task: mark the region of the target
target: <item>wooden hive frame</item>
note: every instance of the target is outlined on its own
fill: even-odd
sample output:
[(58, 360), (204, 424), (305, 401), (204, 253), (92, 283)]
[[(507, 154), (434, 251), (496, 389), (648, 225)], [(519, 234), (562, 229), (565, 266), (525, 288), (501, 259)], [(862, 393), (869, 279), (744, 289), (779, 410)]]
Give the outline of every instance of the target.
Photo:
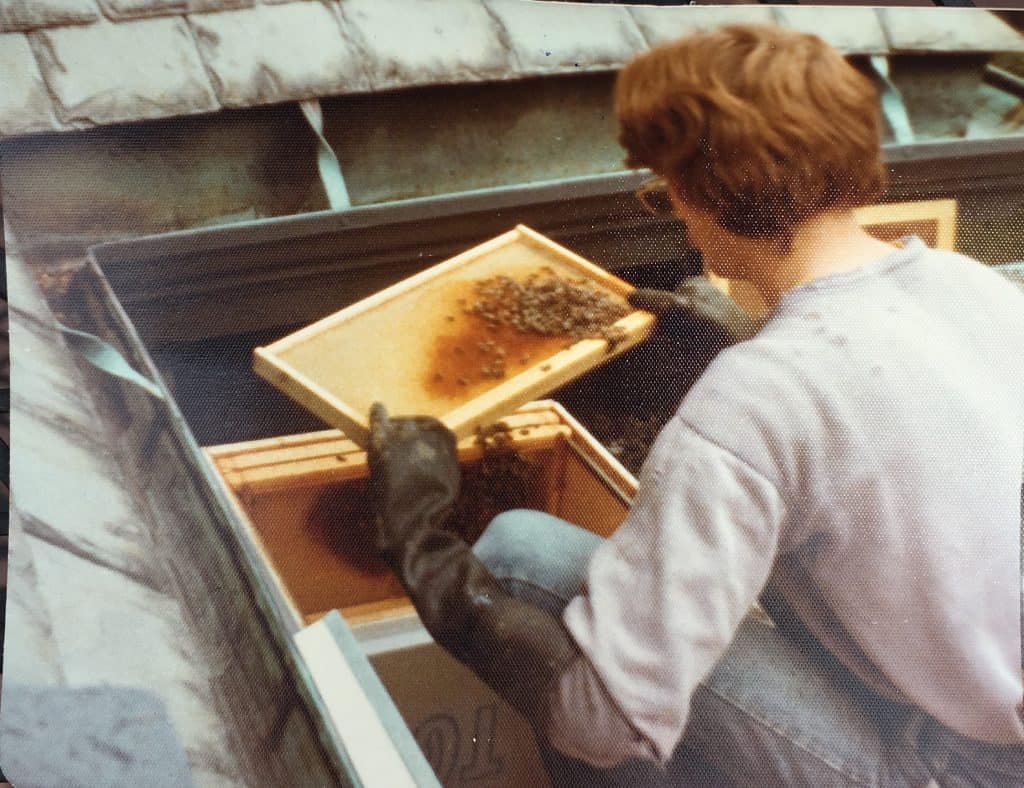
[[(623, 299), (635, 288), (614, 275), (523, 225), (402, 281), (271, 344), (254, 350), (253, 367), (257, 373), (333, 426), (340, 428), (357, 444), (365, 446), (368, 436), (368, 414), (345, 400), (313, 376), (299, 369), (289, 361), (289, 356), (306, 343), (321, 341), (332, 332), (343, 331), (365, 316), (393, 307), (399, 301), (455, 275), (463, 276), (476, 265), (516, 244), (541, 255), (595, 285)], [(614, 324), (622, 333), (622, 339), (611, 347), (605, 339), (584, 339), (542, 358), (478, 395), (453, 405), (447, 412), (435, 413), (458, 437), (463, 438), (520, 405), (542, 396), (601, 363), (610, 356), (623, 352), (646, 338), (653, 326), (654, 316), (642, 311), (632, 311)], [(388, 340), (399, 348), (407, 337), (393, 336)], [(373, 353), (376, 348), (367, 348), (366, 353)]]

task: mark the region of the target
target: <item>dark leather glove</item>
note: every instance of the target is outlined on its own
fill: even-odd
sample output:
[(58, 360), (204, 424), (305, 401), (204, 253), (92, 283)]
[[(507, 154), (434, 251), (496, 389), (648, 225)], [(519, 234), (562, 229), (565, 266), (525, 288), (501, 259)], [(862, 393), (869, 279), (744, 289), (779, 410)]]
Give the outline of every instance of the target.
[(653, 313), (658, 319), (656, 331), (704, 348), (716, 351), (754, 336), (764, 323), (751, 317), (740, 306), (702, 275), (685, 278), (674, 291), (639, 289), (628, 295), (628, 301), (633, 307)]
[(557, 618), (508, 594), (456, 533), (442, 529), (453, 510), (460, 482), (455, 436), (439, 421), (429, 417), (389, 418), (383, 405), (376, 403), (370, 413), (371, 436), (368, 457), (379, 548), (407, 592), (427, 630), (438, 643), (475, 672), (489, 686), (529, 720), (539, 733), (545, 731), (547, 693), (580, 651)]

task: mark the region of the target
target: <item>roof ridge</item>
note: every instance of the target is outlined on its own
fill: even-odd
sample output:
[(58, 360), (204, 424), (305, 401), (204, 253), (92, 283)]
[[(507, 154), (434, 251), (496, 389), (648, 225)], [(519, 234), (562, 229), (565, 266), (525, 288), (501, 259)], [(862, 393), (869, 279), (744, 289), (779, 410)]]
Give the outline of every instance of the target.
[(760, 5), (655, 7), (618, 4), (544, 3), (525, 0), (436, 0), (428, 5), (396, 0), (149, 0), (0, 0), (0, 70), (13, 76), (11, 87), (0, 96), (0, 138), (308, 99), (426, 85), (512, 80), (537, 76), (615, 70), (640, 51), (690, 31), (741, 21), (772, 22), (819, 34), (846, 54), (1024, 51), (1024, 35), (986, 9), (764, 6)]

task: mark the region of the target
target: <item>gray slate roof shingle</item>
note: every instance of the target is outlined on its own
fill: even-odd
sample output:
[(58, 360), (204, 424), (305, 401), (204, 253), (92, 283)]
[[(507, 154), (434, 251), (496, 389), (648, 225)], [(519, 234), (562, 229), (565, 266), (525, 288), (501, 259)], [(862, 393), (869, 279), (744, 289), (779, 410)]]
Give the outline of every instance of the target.
[(354, 92), (363, 92), (369, 88), (362, 55), (341, 29), (340, 21), (332, 9), (318, 2), (295, 2), (290, 4), (190, 16), (189, 20), (202, 61), (206, 64), (219, 101), (224, 107), (243, 107)]
[(831, 7), (827, 9), (816, 7), (787, 6), (775, 9), (776, 20), (779, 24), (799, 30), (816, 34), (841, 52), (861, 54), (883, 54), (889, 51), (884, 29), (875, 9), (867, 7)]
[(256, 0), (187, 0), (189, 12), (198, 13), (228, 10), (233, 10), (253, 7), (256, 3)]
[(94, 0), (0, 0), (0, 31), (12, 32), (87, 23), (94, 21), (99, 17), (99, 11)]
[(0, 96), (0, 138), (346, 94), (372, 92), (423, 85), (517, 79), (531, 76), (617, 69), (638, 52), (692, 31), (738, 22), (773, 22), (818, 34), (847, 54), (1024, 51), (1024, 36), (988, 11), (966, 8), (897, 8), (768, 6), (760, 5), (655, 7), (511, 0), (0, 0), (0, 66), (7, 82)]
[(66, 126), (76, 127), (108, 124), (141, 117), (152, 118), (169, 117), (217, 110), (219, 106), (186, 20), (178, 15), (116, 23), (105, 21), (90, 25), (47, 29), (33, 34), (33, 48), (43, 76), (54, 97), (56, 114)]
[(184, 13), (189, 10), (187, 0), (97, 0), (106, 16), (112, 20), (117, 21), (142, 17), (161, 16)]
[(929, 9), (909, 8), (879, 8), (877, 12), (886, 32), (890, 49), (902, 52), (927, 52), (931, 51), (968, 52), (984, 49), (991, 51), (1022, 51), (1022, 35), (997, 17), (987, 13), (978, 13), (976, 8), (938, 8), (929, 13)]
[(618, 68), (648, 46), (634, 18), (624, 6), (571, 3), (537, 3), (518, 0), (486, 0), (488, 8), (504, 29), (507, 41), (518, 62), (520, 75), (580, 72)]
[(345, 24), (346, 33), (364, 53), (372, 90), (377, 90), (447, 82), (467, 82), (506, 78), (517, 70), (514, 59), (502, 40), (502, 28), (480, 0), (450, 0), (410, 3), (405, 0), (345, 0), (337, 5)]
[(630, 7), (630, 12), (638, 24), (649, 45), (654, 46), (674, 40), (683, 35), (717, 28), (725, 25), (737, 23), (771, 23), (775, 21), (772, 8), (751, 4), (750, 6), (727, 6), (721, 7), (705, 6), (659, 7), (647, 6)]
[(53, 115), (49, 97), (26, 36), (13, 33), (0, 34), (0, 74), (19, 75), (18, 79), (10, 79), (4, 90), (0, 90), (0, 136), (35, 131), (48, 131), (62, 128)]

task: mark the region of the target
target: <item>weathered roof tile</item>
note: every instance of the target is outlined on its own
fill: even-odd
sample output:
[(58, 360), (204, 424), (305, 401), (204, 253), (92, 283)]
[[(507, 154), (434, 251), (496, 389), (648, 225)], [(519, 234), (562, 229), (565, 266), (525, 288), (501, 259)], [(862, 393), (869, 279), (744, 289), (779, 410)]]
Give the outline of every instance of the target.
[(755, 5), (733, 6), (631, 7), (630, 11), (647, 41), (652, 47), (667, 42), (693, 32), (715, 29), (729, 24), (742, 23), (760, 23), (769, 24), (775, 22), (771, 8)]
[(121, 121), (184, 115), (218, 109), (218, 105), (184, 20), (178, 16), (119, 23), (101, 22), (85, 27), (60, 28), (33, 33), (36, 54), (45, 79), (58, 103), (57, 112), (61, 120), (72, 125), (108, 124)]
[(824, 13), (821, 8), (792, 6), (774, 8), (778, 24), (791, 29), (816, 34), (841, 52), (863, 54), (881, 54), (887, 52), (887, 44), (884, 32), (874, 9), (869, 7), (830, 7)]
[(923, 52), (1024, 51), (1024, 36), (990, 12), (975, 8), (881, 8), (877, 10), (893, 52)]
[(463, 82), (505, 78), (516, 75), (513, 57), (501, 41), (503, 31), (485, 7), (476, 0), (437, 0), (411, 3), (406, 0), (346, 0), (339, 7), (348, 32), (366, 54), (371, 87), (376, 90), (398, 87), (449, 82)]
[(203, 59), (212, 75), (220, 101), (224, 106), (240, 107), (366, 90), (368, 86), (360, 55), (343, 37), (338, 19), (331, 9), (319, 2), (294, 2), (285, 5), (263, 6), (227, 13), (195, 15), (189, 17)]
[(611, 5), (591, 5), (579, 3), (542, 3), (517, 0), (486, 0), (488, 7), (506, 31), (506, 37), (521, 66), (520, 73), (525, 74), (603, 70), (620, 66), (646, 46), (638, 27), (624, 7)]
[(98, 18), (99, 14), (94, 0), (0, 0), (0, 30), (9, 31), (33, 30), (38, 28), (88, 23)]
[(0, 135), (6, 136), (58, 129), (59, 125), (54, 118), (50, 99), (25, 35), (12, 33), (0, 34), (0, 73), (5, 75), (4, 89), (0, 91)]
[(656, 45), (689, 33), (739, 22), (773, 23), (818, 34), (846, 53), (1024, 52), (1024, 36), (987, 10), (964, 8), (889, 8), (738, 5), (657, 7), (505, 0), (117, 0), (0, 0), (0, 31), (28, 32), (27, 38), (4, 39), (0, 74), (15, 73), (14, 87), (0, 92), (0, 136), (146, 119), (334, 95), (426, 85), (514, 79), (525, 76), (616, 69), (648, 45)]
[(163, 16), (185, 12), (187, 8), (186, 0), (98, 0), (103, 12), (112, 20), (119, 21), (137, 18), (155, 16)]

